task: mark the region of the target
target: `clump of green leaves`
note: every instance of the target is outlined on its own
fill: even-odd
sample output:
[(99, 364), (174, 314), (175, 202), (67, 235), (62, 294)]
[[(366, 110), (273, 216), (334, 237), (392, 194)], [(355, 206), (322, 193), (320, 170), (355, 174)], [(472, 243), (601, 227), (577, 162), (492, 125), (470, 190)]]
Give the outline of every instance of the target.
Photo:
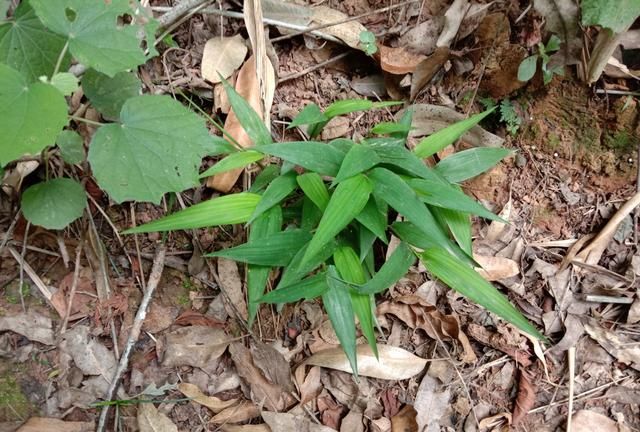
[(525, 82), (530, 80), (534, 76), (537, 69), (538, 60), (541, 60), (541, 69), (543, 77), (543, 81), (545, 85), (549, 83), (553, 77), (554, 74), (559, 75), (564, 75), (564, 70), (562, 66), (549, 66), (550, 54), (559, 50), (561, 42), (557, 35), (552, 35), (546, 45), (541, 42), (537, 44), (537, 53), (524, 59), (519, 66), (518, 73), (518, 80)]
[(512, 135), (516, 135), (521, 125), (523, 120), (514, 102), (509, 99), (504, 99), (498, 103), (492, 99), (487, 97), (488, 98), (481, 98), (479, 101), (484, 105), (486, 109), (497, 109), (497, 113), (499, 113), (499, 121), (504, 124), (507, 131)]
[(361, 46), (363, 50), (367, 55), (371, 56), (377, 52), (378, 50), (376, 42), (376, 37), (372, 32), (368, 31), (362, 31), (359, 36)]
[[(247, 133), (256, 145), (250, 149), (231, 152), (202, 176), (248, 165), (262, 158), (277, 157), (283, 161), (281, 166), (270, 166), (261, 172), (249, 191), (216, 198), (125, 232), (136, 233), (206, 227), (234, 223), (248, 223), (249, 233), (246, 243), (209, 253), (209, 257), (223, 257), (247, 264), (249, 315), (251, 324), (261, 303), (279, 304), (320, 297), (341, 343), (356, 373), (356, 317), (367, 341), (376, 353), (374, 297), (396, 283), (419, 258), (432, 274), (467, 297), (532, 335), (539, 336), (536, 330), (503, 295), (476, 273), (471, 244), (471, 214), (493, 220), (501, 219), (463, 193), (458, 184), (487, 170), (512, 152), (501, 148), (476, 148), (459, 152), (442, 160), (432, 169), (422, 161), (452, 143), (491, 112), (487, 111), (443, 129), (422, 140), (412, 152), (406, 148), (406, 140), (412, 123), (409, 109), (398, 123), (384, 123), (373, 128), (380, 136), (371, 136), (358, 142), (343, 138), (324, 143), (317, 140), (323, 126), (335, 116), (383, 105), (365, 101), (350, 100), (333, 103), (323, 111), (316, 105), (308, 105), (293, 121), (290, 127), (305, 126), (312, 140), (297, 142), (273, 142), (268, 130), (247, 102), (225, 83), (231, 105)], [(386, 262), (380, 264), (377, 251), (388, 246), (391, 234), (401, 240)], [(281, 275), (273, 291), (265, 293), (267, 281), (275, 268)]]

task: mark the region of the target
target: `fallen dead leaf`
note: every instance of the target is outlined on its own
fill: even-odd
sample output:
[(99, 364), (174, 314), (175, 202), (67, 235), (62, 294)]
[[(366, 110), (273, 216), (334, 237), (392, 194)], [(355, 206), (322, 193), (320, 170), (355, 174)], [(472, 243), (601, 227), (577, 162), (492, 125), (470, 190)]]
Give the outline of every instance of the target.
[(209, 422), (215, 424), (236, 423), (239, 423), (247, 421), (260, 415), (260, 410), (253, 402), (244, 400), (236, 405), (225, 409), (214, 416)]
[[(69, 321), (74, 321), (87, 316), (94, 312), (95, 300), (97, 293), (93, 281), (95, 277), (90, 269), (86, 267), (81, 267), (78, 271), (78, 276), (76, 290), (71, 307), (71, 311), (69, 317)], [(66, 311), (72, 286), (74, 276), (74, 272), (69, 272), (60, 282), (59, 289), (51, 296), (51, 303), (62, 318), (66, 317)]]
[(207, 369), (205, 368), (212, 366), (212, 362), (222, 355), (228, 346), (230, 338), (222, 330), (215, 328), (200, 326), (191, 326), (180, 328), (165, 335), (165, 349), (163, 361), (163, 366), (183, 366), (188, 365)]
[(331, 119), (323, 129), (321, 133), (321, 139), (327, 141), (344, 136), (346, 136), (352, 127), (350, 120), (346, 117), (339, 116)]
[(457, 340), (463, 348), (463, 352), (461, 357), (464, 362), (470, 363), (475, 362), (477, 358), (470, 344), (466, 335), (462, 332), (458, 318), (453, 315), (446, 315), (439, 312), (436, 307), (430, 304), (420, 297), (415, 295), (408, 295), (395, 298), (394, 301), (385, 302), (379, 305), (377, 309), (377, 315), (388, 314), (393, 314), (404, 322), (411, 328), (415, 329), (419, 328), (426, 332), (428, 336), (434, 339)]
[(409, 405), (405, 405), (396, 415), (391, 418), (391, 432), (419, 432), (418, 425), (416, 419), (417, 413), (413, 406)]
[(26, 337), (30, 340), (36, 341), (48, 345), (54, 345), (54, 336), (51, 319), (32, 310), (26, 313), (13, 314), (12, 316), (4, 316), (0, 317), (0, 332), (8, 330), (22, 335)]
[[(356, 20), (352, 20), (338, 25), (332, 25), (321, 30), (322, 33), (325, 33), (339, 39), (352, 48), (362, 50), (360, 43), (360, 34), (367, 31), (366, 27)], [(326, 6), (318, 6), (312, 9), (312, 25), (321, 25), (330, 24), (348, 19), (349, 16), (341, 12)]]
[(90, 329), (88, 326), (78, 325), (64, 334), (62, 342), (58, 345), (61, 351), (71, 356), (75, 364), (82, 372), (85, 375), (100, 376), (99, 381), (106, 391), (110, 382), (113, 378), (117, 364), (113, 352), (100, 342), (93, 338), (90, 334)]
[(444, 25), (444, 18), (440, 16), (437, 16), (428, 18), (405, 33), (398, 41), (399, 45), (405, 47), (418, 54), (429, 55), (436, 49), (436, 43)]
[(380, 75), (370, 75), (364, 77), (352, 79), (350, 83), (351, 88), (357, 93), (363, 96), (368, 97), (381, 97), (386, 94), (386, 88), (384, 82), (384, 76)]
[(461, 24), (469, 8), (469, 4), (468, 0), (454, 0), (454, 1), (444, 15), (444, 27), (436, 43), (436, 47), (449, 47), (458, 33)]
[(363, 420), (363, 414), (352, 410), (342, 419), (340, 426), (340, 432), (364, 432), (365, 428)]
[[(424, 368), (427, 361), (401, 348), (378, 344), (379, 361), (374, 355), (369, 345), (358, 345), (357, 351), (358, 375), (382, 379), (397, 380), (408, 379), (420, 373)], [(354, 373), (342, 348), (334, 348), (318, 352), (306, 359), (305, 364), (319, 366), (338, 370), (349, 373)]]
[[(285, 410), (295, 402), (294, 398), (279, 385), (271, 382), (264, 376), (259, 368), (254, 364), (251, 353), (241, 342), (235, 342), (230, 345), (229, 350), (237, 371), (240, 376), (248, 383), (251, 388), (252, 397), (257, 405), (264, 406), (269, 409), (275, 411), (281, 411)], [(288, 365), (285, 372), (289, 373)]]
[(251, 352), (254, 364), (259, 368), (267, 379), (273, 383), (280, 386), (285, 391), (290, 392), (294, 392), (294, 386), (291, 377), (290, 367), (288, 362), (278, 350), (272, 346), (263, 343), (259, 341), (255, 341), (251, 346)]
[(429, 83), (440, 69), (442, 68), (449, 57), (450, 51), (448, 47), (439, 47), (429, 56), (416, 65), (411, 81), (410, 98), (411, 101), (415, 100), (420, 93)]
[(423, 432), (440, 432), (440, 419), (449, 406), (450, 393), (450, 389), (442, 385), (438, 379), (426, 374), (422, 380), (417, 392), (414, 404), (414, 408), (416, 411), (416, 421), (418, 428), (417, 430)]
[(471, 3), (461, 23), (457, 36), (458, 40), (460, 40), (472, 34), (477, 28), (484, 18), (485, 18), (490, 7), (495, 2), (490, 2), (485, 4), (481, 3)]
[[(218, 274), (220, 281), (221, 287), (228, 298), (231, 307), (235, 308), (235, 310), (244, 320), (248, 320), (248, 311), (242, 288), (242, 283), (236, 262), (232, 260), (224, 258), (217, 258), (217, 264)], [(228, 310), (228, 312), (231, 316), (235, 316), (234, 310)]]
[(374, 420), (371, 421), (371, 424), (372, 432), (392, 432), (391, 427), (392, 427), (390, 419), (389, 419), (385, 417), (381, 417), (381, 418)]
[(263, 420), (268, 424), (272, 431), (282, 431), (327, 432), (335, 432), (335, 430), (326, 426), (311, 422), (308, 418), (287, 413), (280, 413), (265, 411), (261, 413)]
[(403, 75), (409, 73), (413, 73), (418, 65), (427, 58), (424, 55), (415, 53), (408, 50), (403, 46), (397, 47), (388, 47), (380, 44), (379, 48), (381, 69), (387, 72), (398, 75)]
[(604, 415), (588, 410), (579, 410), (573, 414), (572, 423), (572, 430), (575, 432), (592, 432), (596, 427), (598, 432), (620, 432), (620, 430), (617, 423), (608, 417)]
[(495, 415), (484, 418), (480, 421), (478, 425), (481, 431), (482, 430), (491, 428), (491, 430), (495, 430), (495, 428), (501, 426), (506, 422), (508, 425), (512, 425), (512, 417), (511, 413), (505, 412), (503, 413), (499, 413)]
[(561, 52), (564, 59), (564, 64), (578, 64), (581, 60), (581, 54), (583, 45), (581, 36), (582, 32), (580, 25), (578, 4), (571, 0), (533, 0), (534, 9), (545, 18), (545, 29), (550, 33), (556, 34), (562, 40), (561, 48)]
[(234, 405), (239, 401), (236, 399), (232, 399), (225, 401), (213, 396), (206, 396), (196, 385), (188, 383), (180, 383), (176, 388), (187, 397), (192, 399), (193, 401), (210, 409), (216, 414), (225, 409)]
[(209, 39), (204, 46), (202, 62), (201, 63), (201, 73), (203, 78), (213, 83), (219, 83), (223, 79), (229, 78), (243, 63), (248, 50), (244, 40), (240, 34), (230, 37), (217, 37)]
[(533, 376), (527, 371), (521, 368), (518, 384), (518, 390), (512, 415), (512, 424), (515, 426), (522, 421), (535, 404), (537, 387), (534, 382)]
[(95, 426), (94, 422), (69, 422), (54, 418), (32, 417), (15, 432), (91, 432), (95, 430)]
[(482, 267), (476, 269), (479, 274), (488, 281), (497, 281), (509, 278), (519, 274), (520, 272), (518, 263), (511, 259), (494, 256), (479, 255), (473, 254), (474, 260)]
[(517, 363), (526, 367), (530, 366), (532, 362), (530, 358), (531, 354), (525, 346), (526, 341), (520, 337), (518, 342), (506, 337), (505, 335), (498, 333), (491, 332), (484, 327), (476, 324), (469, 324), (467, 327), (467, 331), (471, 337), (483, 344), (503, 352), (513, 358)]
[(158, 411), (152, 403), (144, 403), (139, 405), (138, 406), (138, 414), (137, 419), (140, 432), (177, 432), (178, 430), (177, 426), (164, 414)]
[[(502, 235), (509, 226), (505, 223), (498, 221), (492, 221), (490, 224), (485, 237), (485, 240), (489, 242), (494, 242), (503, 237)], [(503, 207), (498, 216), (507, 222), (510, 221), (512, 210), (512, 202), (511, 197)]]
[(221, 425), (219, 429), (223, 432), (272, 432), (268, 425), (264, 424), (256, 424), (258, 425), (250, 424), (244, 425)]
[(291, 24), (295, 24), (299, 26), (307, 26), (311, 20), (312, 14), (311, 8), (286, 1), (280, 0), (262, 0), (262, 8), (264, 18)]
[(300, 396), (300, 404), (303, 405), (310, 401), (320, 394), (323, 387), (320, 381), (321, 371), (320, 367), (316, 366), (311, 367), (308, 374), (304, 375), (306, 369), (305, 365), (302, 365), (297, 368), (295, 373), (297, 385), (298, 385)]
[(608, 352), (619, 361), (637, 370), (640, 370), (640, 346), (627, 336), (605, 329), (594, 323), (585, 323), (584, 327), (588, 334)]

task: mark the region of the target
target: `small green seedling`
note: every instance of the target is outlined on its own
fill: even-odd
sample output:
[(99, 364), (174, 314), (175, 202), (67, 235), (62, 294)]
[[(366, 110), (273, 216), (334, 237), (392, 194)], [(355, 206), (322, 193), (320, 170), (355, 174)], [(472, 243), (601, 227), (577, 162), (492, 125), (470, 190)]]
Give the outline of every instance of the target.
[(362, 31), (360, 34), (360, 44), (363, 50), (367, 55), (371, 56), (377, 52), (378, 50), (376, 43), (376, 37), (372, 32), (368, 31)]
[(524, 82), (528, 81), (536, 74), (538, 59), (542, 60), (541, 68), (543, 76), (543, 81), (545, 85), (549, 83), (554, 75), (564, 75), (564, 71), (562, 66), (549, 67), (550, 54), (559, 50), (561, 41), (556, 35), (552, 35), (546, 45), (542, 43), (537, 44), (538, 53), (524, 59), (521, 63), (518, 70), (518, 80)]

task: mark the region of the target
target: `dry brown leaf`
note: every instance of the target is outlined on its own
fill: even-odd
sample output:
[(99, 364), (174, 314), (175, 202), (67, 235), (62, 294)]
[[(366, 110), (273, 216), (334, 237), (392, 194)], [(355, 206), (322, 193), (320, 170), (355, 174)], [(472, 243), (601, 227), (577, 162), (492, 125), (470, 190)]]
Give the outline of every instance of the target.
[(280, 413), (265, 411), (261, 413), (263, 420), (268, 424), (272, 431), (281, 431), (286, 432), (290, 431), (319, 432), (335, 432), (335, 430), (331, 428), (311, 422), (308, 418), (287, 413)]
[(304, 377), (304, 372), (306, 368), (305, 365), (302, 365), (296, 369), (296, 381), (297, 381), (300, 394), (300, 404), (303, 405), (310, 401), (320, 394), (323, 387), (320, 381), (321, 373), (320, 367), (316, 366), (311, 367), (308, 374)]
[(391, 427), (392, 427), (390, 419), (389, 419), (385, 417), (381, 417), (381, 418), (374, 420), (371, 421), (371, 428), (372, 432), (391, 432)]
[(152, 403), (144, 403), (138, 405), (138, 414), (137, 419), (140, 432), (177, 432), (178, 430), (177, 426), (164, 414), (159, 412)]
[[(360, 34), (368, 30), (363, 25), (356, 20), (352, 20), (344, 23), (323, 28), (320, 32), (328, 34), (337, 38), (352, 48), (362, 50), (360, 43)], [(326, 6), (318, 6), (312, 9), (312, 26), (330, 24), (348, 19), (349, 16), (341, 12)]]
[(236, 404), (239, 401), (236, 399), (232, 399), (225, 401), (213, 396), (206, 396), (196, 385), (188, 383), (180, 383), (177, 387), (178, 390), (183, 393), (186, 397), (190, 398), (195, 402), (204, 406), (212, 410), (216, 414), (223, 410)]
[(579, 410), (573, 414), (572, 423), (572, 432), (592, 432), (596, 430), (599, 432), (621, 432), (617, 423), (608, 417), (602, 414), (587, 410)]
[(536, 392), (537, 388), (534, 382), (534, 377), (527, 371), (521, 368), (518, 384), (518, 390), (512, 415), (512, 422), (514, 426), (524, 419), (528, 412), (532, 409), (535, 404), (536, 398)]
[(40, 314), (32, 310), (25, 313), (12, 314), (12, 316), (4, 316), (0, 317), (0, 332), (8, 330), (22, 335), (26, 337), (30, 340), (36, 341), (48, 345), (52, 345), (55, 343), (51, 319)]
[[(492, 242), (496, 241), (501, 238), (505, 230), (508, 229), (508, 224), (498, 221), (492, 221), (489, 226), (485, 239), (487, 241)], [(512, 201), (510, 198), (498, 215), (501, 218), (506, 221), (510, 221), (512, 209)]]
[(308, 25), (312, 16), (312, 12), (311, 8), (286, 1), (280, 0), (262, 0), (262, 9), (264, 18), (285, 23), (297, 25), (303, 27)]
[(381, 303), (377, 309), (377, 314), (393, 314), (404, 322), (410, 327), (414, 329), (418, 328), (423, 330), (433, 339), (451, 339), (459, 341), (463, 349), (461, 359), (465, 362), (470, 363), (475, 362), (477, 358), (470, 344), (466, 335), (462, 332), (458, 318), (453, 315), (446, 315), (441, 313), (433, 306), (420, 297), (413, 295), (399, 296), (392, 301)]
[(442, 68), (449, 57), (449, 48), (445, 47), (438, 47), (430, 56), (426, 58), (417, 65), (412, 76), (410, 94), (410, 100), (413, 101), (430, 82), (438, 71)]
[(213, 417), (209, 422), (215, 424), (236, 423), (239, 423), (247, 421), (260, 415), (260, 411), (257, 405), (250, 401), (243, 400), (236, 405), (225, 409)]
[(218, 275), (220, 280), (221, 288), (228, 298), (230, 303), (228, 313), (232, 316), (239, 314), (244, 320), (248, 320), (248, 311), (242, 287), (243, 286), (236, 261), (224, 258), (217, 258), (217, 265)]
[(188, 327), (180, 328), (165, 335), (165, 351), (162, 365), (171, 367), (188, 365), (207, 369), (206, 368), (216, 364), (213, 362), (222, 355), (228, 346), (230, 338), (221, 329), (202, 326), (190, 326)]
[(399, 39), (399, 45), (405, 47), (418, 54), (429, 55), (436, 49), (436, 43), (444, 25), (444, 18), (439, 16), (429, 18), (412, 28)]
[(380, 75), (370, 75), (364, 77), (352, 79), (350, 85), (353, 90), (357, 93), (363, 96), (368, 97), (381, 97), (386, 94), (386, 89), (384, 81), (384, 76)]
[(530, 366), (532, 362), (530, 358), (531, 354), (525, 346), (526, 341), (521, 337), (519, 342), (514, 341), (499, 333), (494, 333), (488, 330), (484, 327), (476, 324), (468, 324), (467, 331), (470, 336), (483, 344), (503, 352), (513, 358), (517, 363), (526, 367)]
[(502, 425), (506, 422), (510, 426), (512, 423), (512, 417), (511, 413), (505, 412), (503, 413), (499, 413), (495, 415), (485, 418), (480, 421), (478, 425), (481, 430), (491, 428), (491, 430)]
[(95, 430), (95, 422), (69, 422), (54, 418), (32, 417), (15, 432), (91, 432)]
[(413, 406), (409, 405), (405, 405), (396, 415), (391, 418), (391, 432), (419, 432), (418, 425), (416, 419), (417, 413)]
[(640, 346), (630, 338), (624, 335), (605, 329), (594, 323), (585, 323), (584, 327), (588, 334), (608, 352), (619, 361), (637, 370), (640, 370)]
[(113, 352), (109, 350), (106, 346), (92, 337), (88, 326), (78, 325), (64, 334), (62, 342), (59, 345), (60, 350), (71, 356), (76, 366), (81, 370), (84, 375), (89, 375), (100, 376), (100, 381), (106, 390), (114, 375), (117, 365)]
[(219, 429), (223, 432), (272, 432), (268, 425), (264, 424), (256, 424), (258, 425), (250, 424), (244, 425), (221, 425)]
[(469, 8), (469, 4), (468, 0), (454, 0), (444, 16), (445, 21), (443, 29), (436, 43), (436, 47), (449, 47), (458, 33), (461, 24)]
[[(279, 385), (269, 382), (262, 373), (260, 369), (254, 364), (250, 351), (240, 342), (235, 342), (230, 345), (229, 350), (237, 371), (240, 376), (248, 383), (251, 388), (252, 397), (257, 406), (264, 406), (270, 410), (277, 411), (284, 411), (295, 402), (294, 398)], [(290, 370), (287, 365), (287, 372)]]
[(234, 36), (225, 38), (217, 37), (209, 39), (204, 46), (203, 55), (201, 66), (201, 73), (203, 78), (213, 83), (220, 83), (222, 78), (227, 79), (242, 65), (246, 56), (248, 50), (243, 38), (239, 34)]
[(485, 4), (481, 3), (472, 3), (469, 7), (460, 26), (457, 36), (458, 40), (460, 40), (472, 34), (477, 28), (484, 18), (485, 18), (490, 7), (495, 2), (490, 2)]
[(383, 45), (379, 45), (380, 61), (381, 67), (383, 71), (398, 75), (403, 75), (409, 73), (413, 73), (418, 65), (427, 58), (424, 55), (415, 53), (408, 50), (403, 46), (397, 47), (388, 47)]
[[(78, 276), (76, 290), (71, 307), (71, 312), (69, 316), (69, 321), (74, 321), (87, 316), (94, 312), (95, 304), (95, 299), (97, 294), (94, 282), (95, 277), (93, 273), (89, 268), (81, 267), (78, 271)], [(69, 294), (71, 290), (74, 276), (74, 272), (69, 272), (60, 282), (59, 289), (51, 296), (51, 303), (61, 317), (65, 317), (69, 298)]]
[[(382, 379), (397, 380), (408, 379), (420, 373), (424, 368), (427, 361), (401, 348), (391, 346), (382, 344), (378, 344), (379, 361), (375, 356), (368, 345), (358, 345), (357, 350), (357, 354), (358, 372), (360, 376), (372, 377)], [(342, 348), (333, 348), (327, 350), (321, 351), (313, 355), (305, 361), (305, 364), (319, 366), (338, 370), (349, 373), (353, 373), (348, 360)]]
[(251, 352), (254, 364), (259, 368), (267, 379), (273, 383), (278, 385), (284, 390), (288, 392), (294, 392), (294, 386), (291, 377), (290, 367), (288, 362), (278, 350), (272, 346), (263, 343), (259, 341), (255, 341), (251, 346)]
[(416, 411), (416, 420), (419, 432), (440, 432), (440, 419), (449, 407), (450, 391), (449, 387), (443, 386), (438, 379), (426, 374), (422, 380), (417, 392), (414, 404), (414, 408)]
[(364, 432), (365, 428), (363, 420), (363, 414), (352, 410), (342, 419), (340, 426), (340, 432)]
[(509, 278), (519, 274), (520, 272), (518, 263), (511, 259), (494, 256), (479, 255), (475, 254), (473, 256), (476, 262), (482, 267), (475, 270), (484, 278), (489, 281), (497, 281)]

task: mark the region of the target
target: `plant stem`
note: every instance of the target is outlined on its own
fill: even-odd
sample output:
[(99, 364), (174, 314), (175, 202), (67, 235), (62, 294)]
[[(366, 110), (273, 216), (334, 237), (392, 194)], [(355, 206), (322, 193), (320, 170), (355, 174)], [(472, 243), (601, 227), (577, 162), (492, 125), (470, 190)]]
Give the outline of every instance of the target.
[(102, 123), (84, 118), (72, 115), (71, 115), (68, 117), (72, 120), (86, 123), (90, 125), (97, 126), (99, 127), (104, 125), (104, 123)]
[(53, 72), (52, 77), (54, 76), (58, 73), (62, 63), (63, 59), (65, 56), (67, 52), (69, 45), (69, 41), (68, 38), (64, 45), (58, 58)]

